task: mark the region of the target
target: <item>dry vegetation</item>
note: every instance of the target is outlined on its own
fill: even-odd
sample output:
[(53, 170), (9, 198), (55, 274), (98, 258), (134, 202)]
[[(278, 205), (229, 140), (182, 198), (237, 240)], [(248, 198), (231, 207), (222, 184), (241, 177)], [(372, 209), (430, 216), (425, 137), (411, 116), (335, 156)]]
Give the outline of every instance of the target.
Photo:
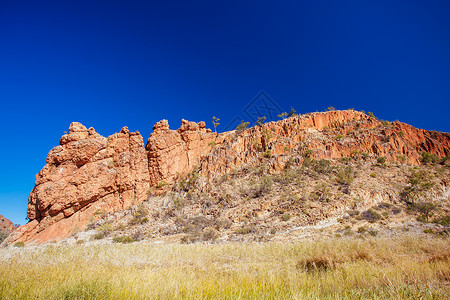
[(269, 243), (193, 244), (176, 244), (162, 245), (145, 243), (96, 245), (79, 245), (70, 247), (49, 245), (39, 248), (0, 249), (0, 299), (9, 299), (213, 299), (319, 299), (356, 298), (360, 299), (389, 298), (401, 299), (410, 298), (447, 299), (450, 291), (450, 246), (448, 239), (436, 238), (419, 239), (409, 236), (399, 239), (374, 238), (360, 239), (349, 238), (291, 244)]

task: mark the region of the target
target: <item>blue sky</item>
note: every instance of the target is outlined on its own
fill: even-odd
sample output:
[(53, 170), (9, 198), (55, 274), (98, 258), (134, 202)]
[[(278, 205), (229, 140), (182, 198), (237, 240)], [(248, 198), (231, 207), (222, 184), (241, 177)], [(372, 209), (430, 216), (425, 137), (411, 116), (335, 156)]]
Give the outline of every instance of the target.
[(219, 131), (234, 119), (245, 118), (244, 108), (262, 89), (281, 110), (289, 110), (291, 106), (301, 113), (324, 110), (331, 105), (339, 109), (353, 108), (372, 112), (382, 119), (402, 121), (424, 129), (450, 132), (448, 117), (450, 94), (450, 1), (436, 1), (282, 1), (128, 1), (15, 1), (1, 0), (0, 8), (0, 90), (2, 142), (1, 149), (2, 165), (0, 175), (0, 213), (16, 223), (25, 224), (27, 197), (34, 185), (35, 175), (44, 165), (47, 154), (51, 148), (58, 145), (60, 137), (72, 121), (78, 121), (106, 136), (118, 131), (123, 126), (140, 131), (146, 141), (156, 121), (166, 118), (173, 129), (178, 128), (182, 118), (196, 121), (205, 120), (210, 126), (212, 115), (222, 119)]

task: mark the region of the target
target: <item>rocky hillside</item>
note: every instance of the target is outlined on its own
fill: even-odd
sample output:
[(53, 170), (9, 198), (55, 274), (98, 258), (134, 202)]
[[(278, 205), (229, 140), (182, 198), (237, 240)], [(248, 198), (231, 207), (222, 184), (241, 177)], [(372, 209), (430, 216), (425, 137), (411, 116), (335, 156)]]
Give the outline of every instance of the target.
[(96, 226), (106, 226), (105, 232), (110, 232), (113, 225), (120, 229), (129, 225), (138, 226), (136, 236), (151, 238), (171, 236), (186, 240), (195, 240), (204, 235), (229, 238), (237, 233), (252, 233), (291, 232), (302, 226), (315, 226), (332, 218), (336, 219), (352, 210), (362, 209), (364, 213), (373, 206), (385, 201), (394, 211), (417, 211), (410, 204), (432, 194), (439, 208), (432, 211), (445, 217), (448, 203), (448, 158), (450, 154), (450, 134), (418, 129), (404, 123), (381, 121), (360, 111), (346, 110), (292, 116), (279, 121), (217, 134), (206, 128), (204, 122), (195, 123), (183, 120), (179, 129), (171, 130), (166, 120), (156, 123), (145, 147), (139, 132), (131, 132), (125, 127), (118, 133), (106, 138), (78, 123), (71, 123), (68, 134), (61, 137), (60, 145), (50, 151), (45, 166), (36, 177), (36, 184), (29, 197), (27, 216), (31, 221), (11, 234), (4, 243), (24, 242), (30, 244), (58, 240)]
[(146, 240), (157, 242), (181, 242), (186, 243), (203, 241), (212, 242), (247, 241), (286, 241), (306, 238), (357, 235), (398, 235), (407, 231), (422, 234), (431, 233), (448, 236), (450, 219), (450, 168), (441, 165), (411, 166), (403, 164), (390, 164), (374, 161), (363, 161), (357, 158), (327, 159), (316, 160), (305, 157), (301, 163), (296, 163), (293, 158), (281, 172), (270, 172), (271, 158), (266, 158), (259, 167), (242, 166), (208, 183), (196, 170), (176, 184), (163, 186), (154, 190), (149, 199), (133, 206), (129, 209), (103, 215), (101, 219), (88, 225), (87, 231), (73, 236), (65, 242), (128, 242)]

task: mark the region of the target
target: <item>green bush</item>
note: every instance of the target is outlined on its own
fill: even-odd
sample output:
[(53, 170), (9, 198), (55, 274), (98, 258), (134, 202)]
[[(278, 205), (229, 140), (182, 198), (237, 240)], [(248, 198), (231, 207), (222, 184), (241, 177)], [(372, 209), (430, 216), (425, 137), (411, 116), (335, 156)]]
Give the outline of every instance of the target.
[(110, 225), (112, 224), (106, 223), (102, 225), (96, 229), (99, 232), (103, 234), (103, 237), (100, 238), (104, 238), (104, 237), (109, 235), (113, 230), (112, 226)]
[(213, 228), (205, 228), (202, 234), (202, 239), (205, 241), (216, 240), (218, 236), (218, 231)]
[(278, 115), (277, 116), (278, 118), (285, 119), (288, 115), (288, 113), (287, 112), (283, 112)]
[(422, 201), (413, 204), (413, 208), (421, 213), (427, 222), (429, 221), (429, 216), (430, 216), (432, 212), (437, 206), (434, 202), (430, 201)]
[(304, 168), (308, 168), (312, 165), (312, 161), (314, 161), (309, 157), (305, 157), (302, 163), (302, 167)]
[(251, 122), (244, 122), (242, 119), (241, 122), (236, 128), (236, 134), (238, 135), (244, 131), (246, 129), (247, 129), (250, 123)]
[(379, 213), (378, 213), (372, 209), (369, 209), (361, 214), (362, 218), (370, 222), (371, 223), (373, 223), (383, 218), (382, 217)]
[(94, 234), (92, 238), (95, 240), (99, 240), (104, 238), (106, 237), (106, 233), (104, 232), (100, 232), (95, 234)]
[(148, 211), (142, 203), (141, 205), (139, 205), (134, 213), (132, 219), (127, 223), (130, 225), (144, 224), (144, 223), (148, 222), (148, 217), (147, 219)]
[(346, 167), (340, 170), (337, 174), (337, 182), (340, 184), (349, 186), (353, 181), (354, 179), (354, 171), (352, 167), (350, 166), (346, 166)]
[(322, 158), (323, 159), (318, 160), (318, 161), (313, 159), (311, 163), (313, 170), (317, 172), (317, 173), (326, 174), (330, 172), (331, 172), (332, 169), (330, 161), (327, 160)]
[(402, 210), (402, 209), (398, 207), (393, 207), (395, 208), (391, 208), (393, 209), (391, 210), (393, 214), (399, 214)]
[(360, 226), (357, 230), (358, 233), (363, 234), (367, 231), (365, 227), (363, 225), (361, 228)]
[(386, 158), (384, 157), (378, 157), (377, 159), (377, 163), (381, 165), (385, 165), (386, 162)]
[(407, 158), (406, 155), (399, 155), (395, 157), (397, 158), (397, 160), (401, 162), (402, 163), (404, 163), (405, 162)]
[(262, 155), (264, 156), (262, 157), (268, 158), (272, 157), (272, 154), (270, 149), (267, 149)]
[(322, 201), (329, 202), (332, 195), (331, 194), (329, 186), (324, 182), (320, 183), (318, 183), (314, 188), (313, 192), (310, 194), (311, 200), (316, 201)]
[(359, 215), (361, 213), (357, 210), (351, 210), (349, 211), (348, 212), (349, 216), (351, 217)]
[(371, 236), (376, 236), (378, 233), (378, 231), (373, 229), (369, 229), (368, 232)]
[(440, 157), (434, 153), (424, 152), (423, 154), (422, 152), (421, 162), (424, 164), (433, 164), (439, 163), (440, 159)]
[(307, 158), (311, 157), (312, 153), (313, 155), (313, 150), (311, 149), (307, 149), (309, 150), (304, 151), (303, 156), (305, 157), (309, 157)]
[(7, 238), (9, 234), (0, 230), (0, 243), (2, 243), (6, 238), (6, 236)]
[(288, 112), (288, 117), (298, 116), (296, 115), (298, 115), (296, 111), (292, 106), (291, 109), (289, 113)]
[(263, 176), (260, 181), (252, 190), (252, 194), (253, 198), (256, 198), (261, 196), (266, 193), (270, 192), (272, 189), (273, 181), (271, 177), (269, 176)]
[(373, 118), (377, 119), (372, 112), (367, 112), (367, 115)]
[(285, 220), (285, 222), (289, 220), (290, 220), (291, 216), (289, 213), (284, 213), (281, 217), (284, 222)]
[(241, 227), (243, 228), (239, 228), (235, 230), (235, 233), (238, 234), (242, 234), (242, 235), (251, 233), (252, 231), (250, 227)]
[(133, 237), (127, 236), (118, 236), (113, 238), (113, 242), (118, 243), (131, 243), (135, 242), (135, 239), (131, 238)]
[(428, 222), (425, 217), (424, 215), (421, 215), (417, 217), (416, 216), (416, 220), (423, 223), (428, 223)]
[(161, 183), (160, 181), (156, 187), (157, 189), (161, 189), (169, 185), (168, 184), (166, 181), (161, 181)]
[(175, 189), (179, 191), (183, 191), (187, 192), (195, 190), (199, 180), (200, 176), (197, 168), (195, 168), (195, 169), (179, 182), (175, 187)]
[(259, 116), (257, 120), (256, 123), (257, 124), (260, 126), (262, 126), (264, 123), (266, 119), (266, 117), (264, 116), (260, 117)]
[(414, 205), (415, 200), (421, 195), (431, 189), (435, 184), (430, 180), (430, 176), (424, 170), (416, 171), (412, 170), (409, 179), (409, 186), (405, 187), (401, 194), (403, 200), (410, 204)]
[(450, 215), (445, 215), (447, 216), (443, 216), (439, 218), (433, 220), (433, 223), (439, 224), (445, 226), (446, 226), (450, 225)]

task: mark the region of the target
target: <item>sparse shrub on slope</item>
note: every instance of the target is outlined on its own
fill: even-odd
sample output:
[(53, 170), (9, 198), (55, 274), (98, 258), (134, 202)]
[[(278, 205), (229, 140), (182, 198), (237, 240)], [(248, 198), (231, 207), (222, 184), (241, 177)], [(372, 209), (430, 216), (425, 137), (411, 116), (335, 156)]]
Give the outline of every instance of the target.
[(328, 174), (332, 169), (330, 161), (325, 159), (324, 159), (317, 160), (313, 160), (312, 163), (312, 169), (318, 173), (324, 174)]
[(424, 152), (421, 157), (421, 162), (424, 164), (433, 164), (439, 163), (440, 159), (440, 157), (434, 153)]
[(433, 220), (433, 223), (439, 224), (443, 226), (449, 226), (450, 224), (450, 215), (444, 215), (446, 216), (439, 217)]
[(433, 201), (421, 201), (413, 204), (413, 208), (422, 214), (422, 215), (421, 219), (419, 216), (418, 220), (421, 221), (428, 222), (430, 216), (437, 206)]
[(339, 170), (337, 174), (337, 182), (340, 184), (349, 186), (353, 181), (354, 179), (354, 171), (352, 167), (350, 166), (346, 166), (346, 167)]
[(113, 238), (113, 241), (116, 243), (131, 243), (135, 242), (135, 238), (134, 240), (131, 236), (125, 235), (123, 236), (118, 236)]
[(380, 165), (384, 166), (386, 163), (386, 158), (384, 157), (378, 157), (377, 159), (377, 163)]
[(140, 204), (137, 208), (133, 215), (132, 219), (130, 220), (128, 224), (131, 225), (143, 224), (147, 222), (148, 222), (148, 217), (147, 219), (148, 211), (143, 204)]
[(412, 204), (426, 192), (430, 190), (434, 185), (430, 178), (429, 174), (424, 170), (414, 171), (416, 170), (411, 170), (411, 173), (409, 177), (409, 184), (402, 192), (402, 197), (407, 203)]
[(263, 195), (271, 191), (272, 189), (273, 181), (271, 177), (269, 176), (263, 176), (260, 180), (258, 184), (253, 188), (252, 193), (253, 191), (252, 197), (255, 198), (261, 197)]
[(175, 185), (175, 190), (178, 191), (183, 191), (187, 192), (195, 190), (197, 187), (200, 176), (199, 172), (197, 168), (193, 168), (195, 169), (187, 175)]
[(7, 238), (9, 234), (5, 232), (1, 231), (0, 232), (0, 243), (4, 242), (2, 241), (6, 239), (6, 236)]
[(310, 195), (311, 200), (316, 201), (321, 201), (329, 202), (330, 200), (331, 194), (329, 186), (325, 183), (323, 181), (322, 183), (318, 183), (314, 188), (313, 192)]
[(377, 212), (373, 209), (372, 208), (365, 211), (358, 216), (358, 219), (363, 219), (369, 221), (370, 223), (374, 223), (383, 218), (382, 215)]

